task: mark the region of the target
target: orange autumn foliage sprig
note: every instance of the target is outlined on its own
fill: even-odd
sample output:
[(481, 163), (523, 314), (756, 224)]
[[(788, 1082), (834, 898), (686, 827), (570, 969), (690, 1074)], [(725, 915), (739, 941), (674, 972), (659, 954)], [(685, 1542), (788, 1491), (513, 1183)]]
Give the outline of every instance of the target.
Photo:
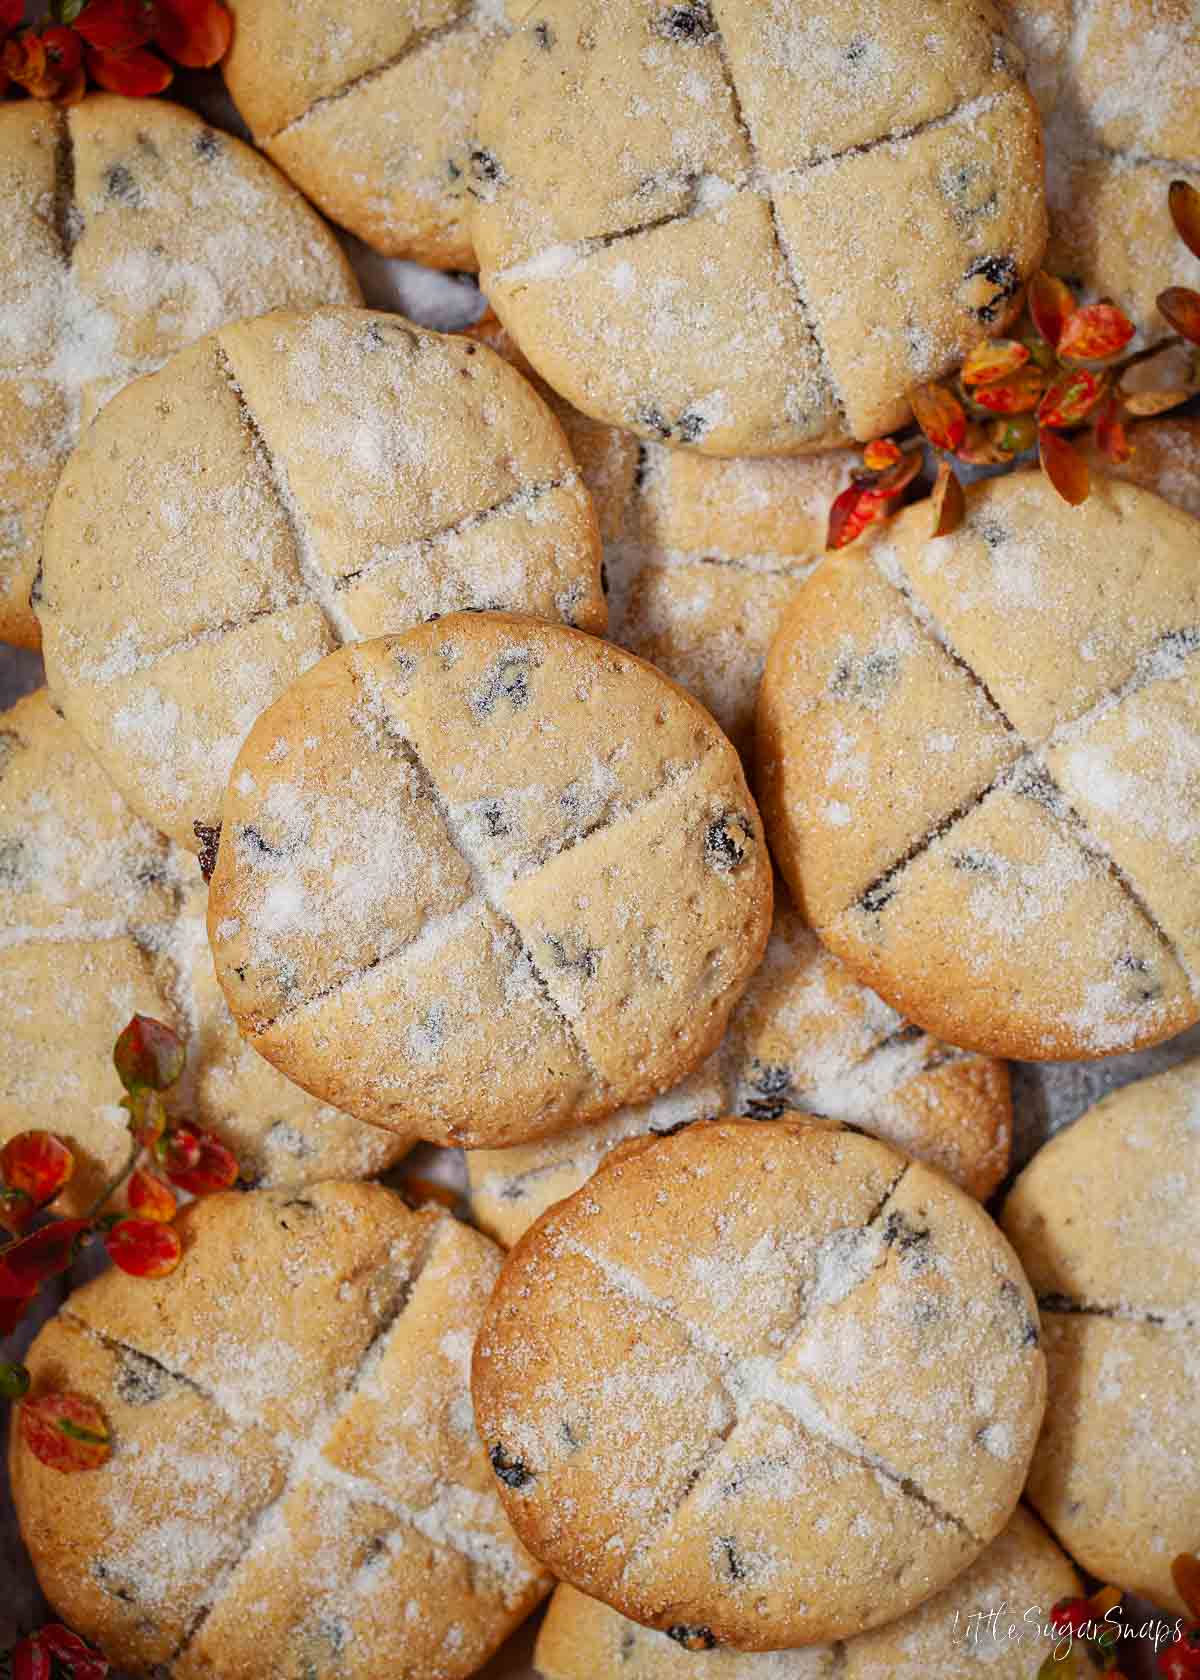
[(210, 68), (227, 53), (232, 33), (232, 15), (221, 0), (51, 0), (47, 22), (23, 29), (24, 0), (0, 0), (0, 95), (15, 90), (68, 107), (84, 98), (89, 80), (107, 91), (133, 97), (151, 96), (165, 91), (174, 77), (173, 63), (189, 68)]
[[(183, 1249), (173, 1222), (178, 1206), (171, 1184), (195, 1196), (232, 1187), (239, 1174), (237, 1159), (212, 1133), (168, 1116), (162, 1095), (178, 1081), (185, 1063), (185, 1046), (168, 1025), (136, 1014), (117, 1039), (113, 1061), (122, 1084), (131, 1144), (127, 1162), (83, 1217), (54, 1218), (33, 1227), (73, 1178), (76, 1160), (67, 1144), (51, 1131), (30, 1129), (11, 1138), (0, 1152), (0, 1224), (15, 1239), (0, 1248), (0, 1336), (12, 1332), (38, 1295), (42, 1284), (67, 1270), (87, 1243), (99, 1238), (116, 1266), (137, 1277), (158, 1279), (176, 1269)], [(21, 1401), (20, 1421), (23, 1442), (43, 1463), (64, 1471), (94, 1468), (106, 1461), (110, 1450), (107, 1426), (98, 1407), (84, 1396), (51, 1392), (29, 1397), (30, 1375), (22, 1364), (0, 1364), (0, 1395)], [(104, 1211), (122, 1186), (126, 1186), (126, 1211)]]
[[(932, 534), (940, 537), (955, 529), (964, 512), (962, 488), (952, 460), (975, 465), (1006, 465), (1036, 446), (1041, 467), (1061, 497), (1074, 506), (1085, 501), (1090, 491), (1089, 465), (1070, 437), (1090, 428), (1101, 456), (1118, 465), (1131, 459), (1135, 446), (1129, 433), (1135, 421), (1164, 413), (1200, 393), (1200, 354), (1193, 354), (1186, 383), (1158, 390), (1128, 390), (1124, 378), (1130, 369), (1185, 344), (1200, 346), (1200, 291), (1171, 287), (1157, 296), (1157, 308), (1175, 335), (1121, 359), (1135, 332), (1132, 321), (1111, 301), (1080, 306), (1065, 281), (1039, 270), (1028, 285), (1025, 320), (1014, 338), (983, 341), (969, 353), (953, 382), (926, 383), (909, 394), (918, 429), (940, 457), (932, 498)], [(832, 505), (826, 547), (842, 549), (869, 527), (898, 512), (904, 490), (924, 465), (920, 435), (910, 434), (907, 440), (881, 439), (866, 445), (863, 469)], [(1171, 184), (1167, 202), (1176, 230), (1188, 249), (1200, 258), (1200, 190), (1179, 179)]]
[[(1115, 1614), (1122, 1602), (1122, 1591), (1114, 1586), (1102, 1587), (1090, 1597), (1069, 1597), (1054, 1604), (1049, 1623), (1058, 1640), (1038, 1670), (1036, 1680), (1085, 1680), (1096, 1672), (1108, 1675), (1110, 1680), (1125, 1680), (1118, 1662), (1122, 1644), (1132, 1638), (1150, 1638), (1149, 1625), (1129, 1625)], [(1175, 1587), (1193, 1621), (1158, 1622), (1154, 1625), (1155, 1669), (1161, 1680), (1200, 1680), (1200, 1559), (1188, 1552), (1174, 1558), (1171, 1571)]]

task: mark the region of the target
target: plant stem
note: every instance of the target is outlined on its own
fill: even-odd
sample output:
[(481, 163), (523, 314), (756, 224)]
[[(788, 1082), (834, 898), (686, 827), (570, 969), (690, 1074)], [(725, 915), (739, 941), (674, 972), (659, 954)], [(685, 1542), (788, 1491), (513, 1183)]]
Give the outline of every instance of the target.
[(121, 1169), (102, 1191), (85, 1216), (90, 1221), (96, 1218), (107, 1201), (114, 1195), (133, 1173), (141, 1153), (141, 1143), (135, 1139), (132, 1144), (129, 1155)]

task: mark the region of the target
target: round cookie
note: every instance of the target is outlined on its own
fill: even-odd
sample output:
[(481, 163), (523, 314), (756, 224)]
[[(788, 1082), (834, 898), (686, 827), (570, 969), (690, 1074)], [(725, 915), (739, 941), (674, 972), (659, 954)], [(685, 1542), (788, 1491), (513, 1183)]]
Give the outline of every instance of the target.
[(737, 1005), (718, 1051), (680, 1085), (645, 1104), (623, 1109), (605, 1121), (574, 1128), (533, 1144), (498, 1150), (471, 1150), (466, 1157), (473, 1213), (484, 1230), (508, 1248), (549, 1206), (580, 1188), (617, 1144), (630, 1137), (662, 1133), (682, 1123), (734, 1113), (756, 1119), (772, 1119), (793, 1108), (857, 1126), (940, 1170), (981, 1201), (994, 1191), (1009, 1169), (1012, 1109), (1007, 1066), (1003, 1063), (953, 1049), (910, 1027), (823, 948), (777, 888), (775, 919), (764, 959)]
[(862, 461), (857, 450), (829, 450), (817, 456), (721, 459), (646, 441), (582, 415), (541, 380), (494, 316), (472, 330), (534, 382), (561, 422), (597, 508), (603, 543), (610, 638), (654, 663), (702, 702), (745, 756), (752, 750), (754, 705), (769, 645), (799, 584), (824, 552), (830, 506)]
[(1046, 261), (1052, 271), (1071, 279), (1090, 298), (1106, 296), (1120, 304), (1150, 341), (1167, 336), (1169, 329), (1155, 306), (1156, 295), (1169, 286), (1200, 286), (1200, 265), (1177, 236), (1168, 210), (1167, 193), (1172, 179), (1184, 178), (1200, 189), (1200, 15), (1191, 0), (1001, 0), (1007, 26), (1025, 53), (1030, 87), (1045, 120), (1051, 239)]
[[(1078, 1575), (1043, 1526), (1019, 1504), (1006, 1528), (967, 1571), (919, 1609), (879, 1629), (834, 1645), (771, 1653), (714, 1650), (704, 1658), (704, 1672), (718, 1680), (971, 1680), (1029, 1680), (1057, 1641), (1042, 1634), (1054, 1603), (1083, 1590)], [(663, 1634), (629, 1621), (608, 1606), (563, 1584), (553, 1594), (534, 1649), (537, 1672), (546, 1680), (591, 1680), (620, 1673), (624, 1680), (690, 1680), (696, 1669), (695, 1658)]]
[(471, 269), (476, 266), (466, 215), (472, 137), (483, 73), (496, 44), (509, 31), (505, 0), (406, 0), (384, 8), (364, 0), (350, 7), (317, 0), (233, 0), (236, 25), (231, 48), (222, 66), (226, 84), (256, 141), (310, 199), (334, 220), (387, 256), (412, 258), (438, 268)]
[(909, 1611), (966, 1569), (1011, 1517), (1044, 1410), (1045, 1375), (1032, 1294), (1009, 1247), (981, 1207), (942, 1177), (872, 1139), (796, 1116), (769, 1122), (700, 1121), (671, 1136), (626, 1143), (578, 1193), (546, 1212), (509, 1255), (476, 1342), (472, 1381), (477, 1424), (512, 1522), (525, 1544), (562, 1579), (695, 1650), (723, 1642), (748, 1650), (791, 1648), (857, 1633)]
[(1030, 97), (987, 0), (940, 0), (922, 33), (899, 0), (851, 0), (814, 10), (795, 0), (614, 0), (599, 11), (582, 0), (544, 0), (495, 54), (482, 95), (473, 172), (472, 227), (486, 296), (544, 378), (580, 409), (646, 436), (720, 455), (800, 453), (893, 430), (909, 417), (904, 393), (958, 365), (969, 346), (1006, 324), (1046, 244), (1040, 129)]
[(1200, 1548), (1200, 1463), (1196, 1451), (1200, 1387), (1200, 1312), (1196, 1282), (1200, 1269), (1200, 1062), (1193, 1061), (1109, 1095), (1043, 1147), (1021, 1174), (1006, 1201), (1002, 1221), (1041, 1302), (1050, 1394), (1046, 1423), (1032, 1462), (1028, 1497), (1084, 1570), (1178, 1613), (1187, 1613), (1170, 1573), (1175, 1555)]
[(328, 309), (305, 314), (283, 312), (226, 327), (123, 392), (101, 414), (65, 467), (47, 519), (42, 617), (49, 688), (136, 810), (185, 847), (199, 848), (193, 825), (215, 826), (224, 782), (251, 722), (301, 673), (337, 646), (463, 608), (512, 608), (604, 631), (596, 518), (559, 426), (523, 379), (483, 346), (414, 327), (395, 315)]
[(205, 891), (194, 861), (133, 815), (73, 730), (55, 715), (43, 689), (0, 714), (0, 1141), (33, 1126), (62, 1134), (76, 1154), (76, 1173), (55, 1208), (69, 1214), (85, 1211), (125, 1162), (130, 1144), (112, 1054), (116, 1037), (136, 1010), (167, 1021), (186, 1038), (189, 1062), (170, 1101), (177, 1112), (216, 1132), (237, 1155), (245, 1182), (297, 1186), (328, 1177), (362, 1178), (384, 1170), (415, 1140), (366, 1126), (313, 1099), (279, 1074), (240, 1037), (216, 982), (205, 932)]
[(209, 127), (192, 112), (158, 99), (137, 101), (97, 93), (65, 111), (37, 99), (0, 105), (0, 217), (9, 231), (0, 258), (0, 595), (0, 639), (36, 649), (40, 632), (29, 600), (40, 567), (43, 518), (60, 468), (83, 425), (121, 384), (158, 366), (174, 351), (228, 321), (278, 307), (359, 302), (359, 287), (339, 246), (317, 214), (273, 167), (242, 143)]
[(776, 861), (818, 935), (895, 1008), (948, 1041), (1000, 1056), (1090, 1058), (1160, 1041), (1200, 1016), (1192, 975), (1200, 964), (1200, 522), (1138, 487), (1097, 476), (1089, 500), (1072, 510), (1039, 473), (1020, 473), (971, 486), (963, 526), (948, 538), (931, 539), (927, 504), (903, 512), (877, 537), (820, 568), (803, 586), (770, 653), (757, 711), (758, 788)]
[(320, 1184), (300, 1195), (281, 1190), (207, 1197), (180, 1215), (184, 1257), (174, 1274), (156, 1283), (111, 1270), (74, 1293), (29, 1350), (33, 1389), (79, 1391), (99, 1403), (111, 1431), (113, 1454), (104, 1467), (70, 1479), (38, 1462), (12, 1429), (9, 1462), (17, 1515), (42, 1587), (59, 1614), (137, 1680), (169, 1674), (180, 1680), (258, 1680), (264, 1675), (349, 1680), (402, 1673), (416, 1680), (454, 1680), (474, 1673), (537, 1602), (549, 1585), (510, 1531), (472, 1422), (468, 1385), (470, 1351), (500, 1260), (491, 1243), (439, 1210), (411, 1211), (391, 1192), (374, 1185)]
[(509, 614), (452, 615), (400, 635), (341, 650), (301, 678), (254, 724), (233, 768), (208, 910), (216, 973), (242, 1030), (263, 1054), (304, 1087), (366, 1120), (465, 1146), (520, 1143), (646, 1098), (678, 1082), (713, 1049), (768, 940), (772, 872), (759, 820), (735, 751), (698, 704), (647, 664), (581, 632)]

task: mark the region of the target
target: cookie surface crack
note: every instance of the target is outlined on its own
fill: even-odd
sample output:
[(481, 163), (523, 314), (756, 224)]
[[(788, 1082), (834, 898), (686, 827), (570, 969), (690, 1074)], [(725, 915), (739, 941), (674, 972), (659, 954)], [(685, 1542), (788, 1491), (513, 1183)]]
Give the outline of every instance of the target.
[(1125, 1303), (1094, 1302), (1056, 1293), (1050, 1293), (1037, 1298), (1039, 1311), (1050, 1315), (1096, 1317), (1146, 1328), (1190, 1332), (1200, 1329), (1200, 1316), (1176, 1311), (1157, 1312)]
[(241, 420), (254, 452), (264, 469), (292, 539), (297, 565), (310, 602), (320, 610), (337, 648), (358, 639), (356, 630), (337, 602), (335, 589), (315, 559), (310, 538), (288, 480), (286, 468), (269, 447), (247, 398), (228, 353), (218, 336), (216, 343), (217, 365), (237, 403)]
[(80, 231), (80, 215), (75, 194), (75, 164), (74, 141), (70, 125), (70, 112), (64, 109), (60, 114), (55, 155), (55, 178), (53, 212), (54, 227), (65, 265), (70, 269)]
[(446, 23), (414, 31), (400, 50), (387, 60), (364, 71), (332, 91), (317, 98), (296, 116), (271, 133), (255, 135), (256, 143), (261, 146), (269, 146), (305, 123), (316, 113), (328, 106), (342, 101), (364, 86), (374, 83), (429, 45), (460, 32), (474, 21), (477, 6), (467, 5)]

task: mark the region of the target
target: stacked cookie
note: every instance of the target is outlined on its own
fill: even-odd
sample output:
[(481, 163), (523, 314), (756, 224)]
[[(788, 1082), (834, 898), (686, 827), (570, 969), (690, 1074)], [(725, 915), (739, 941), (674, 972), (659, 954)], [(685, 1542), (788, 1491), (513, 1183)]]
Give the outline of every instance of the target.
[[(1051, 142), (1051, 259), (1152, 326), (1150, 303), (1106, 223), (1108, 194), (1195, 164), (1185, 86), (1196, 30), (1164, 0), (1145, 4), (1166, 78), (1152, 112), (1127, 96), (1121, 8), (940, 0), (918, 19), (896, 4), (408, 0), (390, 9), (238, 0), (225, 80), (267, 162), (181, 111), (93, 97), (64, 117), (27, 104), (0, 111), (0, 174), (18, 218), (0, 380), (22, 422), (0, 522), (12, 578), (3, 633), (44, 648), (48, 685), (0, 721), (0, 1141), (38, 1125), (69, 1141), (79, 1168), (54, 1211), (89, 1209), (128, 1149), (110, 1044), (134, 1010), (170, 1021), (188, 1048), (171, 1112), (210, 1127), (239, 1156), (241, 1187), (184, 1208), (179, 1268), (152, 1282), (109, 1272), (75, 1290), (28, 1351), (33, 1397), (68, 1390), (100, 1407), (112, 1454), (71, 1483), (12, 1432), (9, 1475), (26, 1547), (53, 1607), (133, 1677), (466, 1680), (551, 1593), (533, 1659), (545, 1680), (680, 1680), (698, 1665), (735, 1680), (1032, 1675), (1057, 1642), (1050, 1612), (1091, 1574), (1183, 1613), (1173, 1557), (1200, 1549), (1195, 1475), (1198, 1073), (1192, 1064), (1112, 1096), (1038, 1153), (999, 1202), (1014, 1150), (1009, 1057), (1093, 1059), (1154, 1044), (1200, 1020), (1200, 422), (1160, 421), (1077, 508), (1029, 470), (970, 486), (959, 528), (940, 538), (916, 505), (839, 556), (823, 554), (829, 511), (868, 441), (907, 423), (910, 393), (1013, 324), (1048, 240), (1039, 104)], [(339, 249), (303, 196), (380, 252), (480, 271), (492, 312), (462, 338), (363, 307)], [(417, 1142), (466, 1152), (463, 1220), (370, 1183)]]

